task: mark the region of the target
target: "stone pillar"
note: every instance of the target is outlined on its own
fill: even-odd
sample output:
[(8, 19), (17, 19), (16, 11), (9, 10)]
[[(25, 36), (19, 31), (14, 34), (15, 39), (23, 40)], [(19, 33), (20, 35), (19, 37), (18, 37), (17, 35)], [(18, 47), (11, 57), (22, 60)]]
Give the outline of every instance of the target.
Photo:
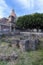
[(12, 31), (11, 28), (11, 27), (12, 26), (10, 22), (10, 33)]
[(1, 24), (0, 26), (0, 32), (1, 30)]

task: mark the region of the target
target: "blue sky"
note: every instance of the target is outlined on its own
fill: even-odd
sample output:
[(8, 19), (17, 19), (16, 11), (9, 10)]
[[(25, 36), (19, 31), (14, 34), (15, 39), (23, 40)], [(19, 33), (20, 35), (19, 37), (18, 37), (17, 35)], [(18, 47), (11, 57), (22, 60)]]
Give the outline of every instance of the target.
[(8, 17), (9, 16), (12, 9), (14, 9), (17, 16), (20, 16), (30, 14), (38, 12), (39, 13), (43, 13), (43, 0), (0, 0), (0, 17)]

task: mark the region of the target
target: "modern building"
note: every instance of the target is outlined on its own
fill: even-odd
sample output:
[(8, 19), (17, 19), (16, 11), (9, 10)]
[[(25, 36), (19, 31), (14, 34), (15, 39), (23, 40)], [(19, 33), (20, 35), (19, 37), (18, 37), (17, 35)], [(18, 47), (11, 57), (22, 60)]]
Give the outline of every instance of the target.
[(16, 15), (14, 11), (15, 10), (12, 10), (9, 17), (7, 18), (1, 18), (0, 21), (0, 34), (3, 34), (1, 33), (6, 34), (13, 31), (15, 28)]

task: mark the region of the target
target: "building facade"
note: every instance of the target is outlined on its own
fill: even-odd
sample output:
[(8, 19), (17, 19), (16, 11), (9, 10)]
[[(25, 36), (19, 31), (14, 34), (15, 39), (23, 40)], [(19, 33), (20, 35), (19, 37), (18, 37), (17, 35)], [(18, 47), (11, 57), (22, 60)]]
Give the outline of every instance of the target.
[(14, 11), (15, 10), (12, 10), (10, 16), (8, 18), (4, 18), (0, 19), (0, 34), (6, 34), (11, 32), (15, 29), (15, 25), (16, 15)]

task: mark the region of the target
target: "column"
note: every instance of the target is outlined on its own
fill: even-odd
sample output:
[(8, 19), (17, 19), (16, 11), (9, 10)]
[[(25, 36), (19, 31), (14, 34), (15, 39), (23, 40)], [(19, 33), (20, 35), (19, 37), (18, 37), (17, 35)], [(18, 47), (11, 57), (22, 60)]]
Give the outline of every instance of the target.
[(0, 32), (1, 30), (1, 24), (0, 26)]
[(11, 22), (10, 25), (10, 33), (12, 31), (11, 28)]

